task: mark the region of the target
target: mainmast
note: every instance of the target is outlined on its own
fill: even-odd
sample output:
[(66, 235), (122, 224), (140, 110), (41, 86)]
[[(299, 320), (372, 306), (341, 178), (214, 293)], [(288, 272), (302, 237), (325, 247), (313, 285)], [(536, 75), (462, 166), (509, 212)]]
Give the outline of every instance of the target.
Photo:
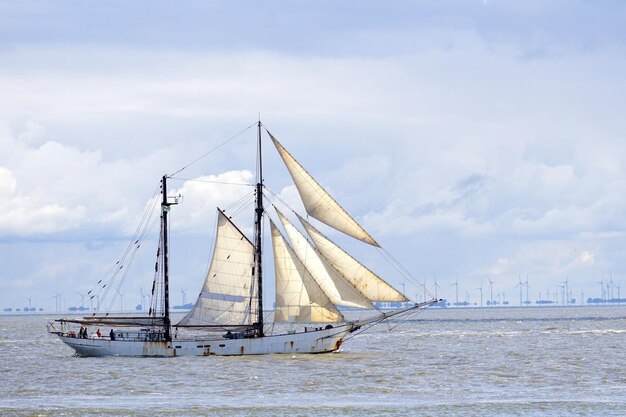
[(171, 331), (170, 327), (171, 323), (169, 311), (169, 276), (168, 265), (169, 261), (168, 250), (168, 213), (170, 209), (170, 204), (167, 200), (167, 191), (166, 178), (165, 174), (162, 178), (162, 202), (161, 206), (162, 210), (163, 258), (163, 268), (164, 290), (164, 317), (165, 339), (167, 341), (171, 341)]
[(263, 185), (262, 168), (261, 133), (261, 123), (259, 119), (258, 126), (258, 158), (257, 173), (256, 196), (255, 221), (255, 231), (254, 235), (255, 253), (255, 266), (257, 281), (258, 304), (257, 309), (257, 320), (255, 324), (256, 336), (260, 337), (264, 335), (263, 326), (263, 297), (262, 274), (262, 227), (263, 205), (263, 194), (262, 189)]

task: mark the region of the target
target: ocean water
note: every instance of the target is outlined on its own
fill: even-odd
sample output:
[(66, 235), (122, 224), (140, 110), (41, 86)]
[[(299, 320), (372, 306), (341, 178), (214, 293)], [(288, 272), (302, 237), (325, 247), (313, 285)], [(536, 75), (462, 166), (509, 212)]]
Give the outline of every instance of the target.
[(80, 358), (44, 329), (51, 316), (0, 316), (0, 416), (11, 416), (383, 416), (626, 416), (626, 306), (601, 307), (470, 309), (428, 310), (410, 322), (380, 325), (347, 341), (340, 352), (320, 355), (280, 355), (231, 357), (129, 358)]

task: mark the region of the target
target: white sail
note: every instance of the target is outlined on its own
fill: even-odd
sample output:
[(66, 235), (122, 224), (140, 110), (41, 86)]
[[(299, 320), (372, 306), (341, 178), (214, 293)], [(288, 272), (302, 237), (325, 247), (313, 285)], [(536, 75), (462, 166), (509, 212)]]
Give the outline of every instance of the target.
[(303, 218), (299, 216), (298, 217), (306, 231), (313, 241), (318, 252), (332, 267), (338, 271), (370, 301), (400, 302), (409, 301), (406, 297), (391, 286), (347, 253), (341, 248), (325, 236)]
[(306, 239), (283, 214), (276, 210), (281, 222), (284, 227), (294, 252), (316, 281), (335, 305), (362, 308), (375, 308), (350, 282), (349, 282), (336, 270), (331, 266), (323, 261), (313, 247)]
[(182, 325), (239, 325), (250, 324), (251, 318), (250, 312), (251, 298), (257, 298), (252, 284), (253, 280), (254, 246), (223, 212), (218, 209), (217, 235), (212, 259), (203, 288), (193, 309), (177, 324)]
[(275, 322), (339, 322), (344, 320), (342, 315), (331, 302), (324, 292), (318, 285), (305, 267), (298, 259), (286, 242), (274, 223), (270, 220), (273, 247), (274, 251), (275, 274), (276, 280)]
[(379, 246), (375, 240), (324, 190), (321, 186), (295, 159), (268, 131), (271, 138), (286, 166), (291, 176), (303, 202), (306, 210), (309, 215), (334, 228), (348, 235), (367, 243), (375, 246)]

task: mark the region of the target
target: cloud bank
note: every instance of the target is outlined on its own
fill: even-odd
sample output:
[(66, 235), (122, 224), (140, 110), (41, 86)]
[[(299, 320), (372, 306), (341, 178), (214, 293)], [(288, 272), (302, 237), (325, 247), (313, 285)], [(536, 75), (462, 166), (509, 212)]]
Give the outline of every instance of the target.
[[(459, 5), (455, 2), (395, 2), (384, 7), (376, 3), (282, 3), (280, 7), (247, 6), (196, 3), (185, 9), (157, 2), (147, 15), (141, 2), (108, 7), (29, 2), (7, 5), (0, 16), (0, 236), (2, 246), (0, 284), (22, 298), (37, 291), (42, 301), (55, 291), (70, 293), (111, 263), (135, 226), (162, 175), (173, 172), (253, 122), (260, 113), (269, 130), (419, 279), (452, 279), (458, 274), (469, 289), (492, 276), (504, 290), (528, 274), (535, 289), (551, 287), (568, 277), (584, 292), (591, 292), (600, 278), (625, 271), (625, 129), (622, 111), (626, 103), (624, 6), (620, 3), (526, 2), (522, 4), (478, 1)], [(188, 290), (202, 273), (211, 242), (197, 234), (212, 227), (215, 206), (233, 203), (244, 197), (245, 186), (217, 186), (221, 182), (250, 183), (254, 169), (254, 131), (250, 131), (184, 172), (184, 179), (171, 188), (185, 197), (172, 220), (179, 237), (194, 240), (181, 249), (180, 279)], [(284, 168), (268, 148), (265, 184), (291, 205), (298, 204)], [(387, 267), (364, 252), (376, 269)], [(222, 17), (206, 26), (206, 14)], [(241, 213), (245, 228), (251, 222)]]

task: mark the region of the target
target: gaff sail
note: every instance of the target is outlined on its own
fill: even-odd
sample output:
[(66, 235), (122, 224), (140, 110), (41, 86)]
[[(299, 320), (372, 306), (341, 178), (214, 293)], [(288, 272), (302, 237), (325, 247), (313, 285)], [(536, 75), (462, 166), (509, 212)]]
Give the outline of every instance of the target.
[(247, 238), (222, 211), (218, 209), (217, 234), (211, 263), (201, 292), (192, 310), (179, 322), (177, 326), (222, 325), (251, 325), (251, 299), (257, 298), (255, 288), (252, 284), (253, 280), (254, 246)]

